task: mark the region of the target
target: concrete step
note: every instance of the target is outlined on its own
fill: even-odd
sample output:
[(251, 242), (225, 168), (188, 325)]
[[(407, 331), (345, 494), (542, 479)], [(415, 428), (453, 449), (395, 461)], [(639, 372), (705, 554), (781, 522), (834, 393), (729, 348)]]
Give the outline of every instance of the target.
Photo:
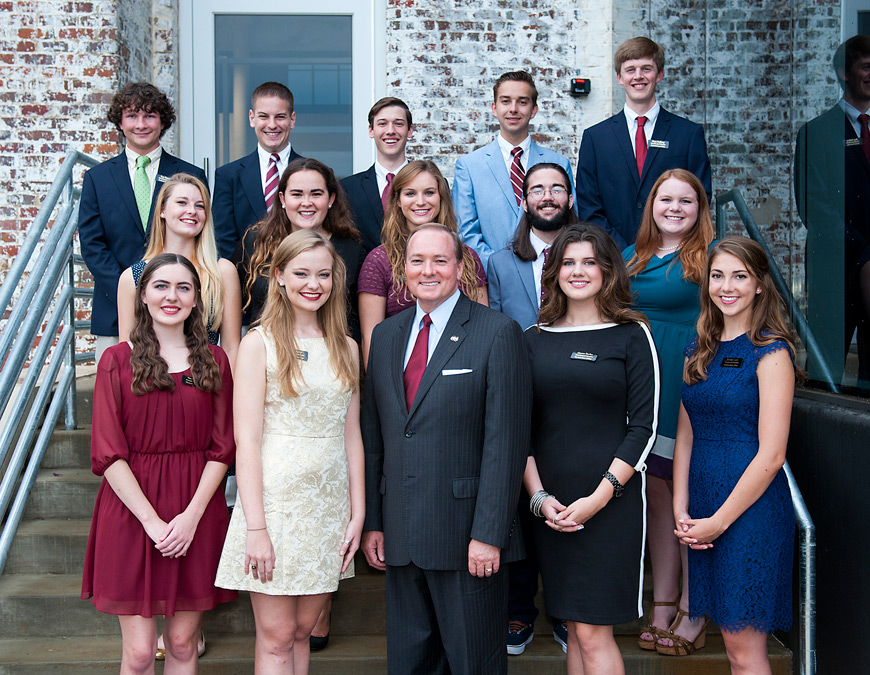
[[(115, 673), (119, 670), (121, 647), (120, 636), (100, 637), (10, 639), (0, 640), (0, 675), (78, 675), (85, 673), (96, 675)], [(637, 649), (631, 637), (619, 636), (617, 640), (625, 662), (627, 675), (730, 675), (730, 669), (720, 635), (709, 637), (705, 648), (688, 657), (679, 658), (663, 656)], [(327, 650), (311, 655), (311, 675), (380, 675), (386, 671), (386, 635), (344, 636), (331, 637)], [(200, 671), (212, 675), (237, 675), (253, 672), (253, 636), (206, 632), (208, 649), (200, 661)], [(508, 675), (563, 675), (565, 671), (565, 657), (555, 643), (535, 639), (522, 655), (509, 657)], [(773, 675), (790, 675), (792, 671), (791, 653), (772, 638), (768, 644)], [(163, 667), (158, 665), (157, 672), (162, 673)]]
[(90, 449), (91, 431), (90, 420), (88, 417), (88, 424), (78, 429), (69, 431), (65, 430), (61, 427), (54, 432), (51, 442), (46, 450), (41, 467), (45, 469), (90, 469)]
[(12, 543), (3, 576), (35, 573), (68, 575), (81, 575), (91, 518), (63, 520), (58, 519), (42, 520), (26, 520), (22, 522)]
[(89, 468), (57, 468), (40, 470), (37, 476), (23, 518), (28, 520), (39, 519), (80, 519), (92, 517), (96, 495), (101, 481), (100, 477), (94, 475)]

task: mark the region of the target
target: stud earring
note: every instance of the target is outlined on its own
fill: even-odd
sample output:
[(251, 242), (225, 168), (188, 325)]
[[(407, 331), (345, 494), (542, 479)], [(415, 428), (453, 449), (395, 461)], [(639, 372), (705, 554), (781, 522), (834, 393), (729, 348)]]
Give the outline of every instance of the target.
[(756, 289), (756, 294), (760, 294), (762, 291), (762, 289), (760, 287)]

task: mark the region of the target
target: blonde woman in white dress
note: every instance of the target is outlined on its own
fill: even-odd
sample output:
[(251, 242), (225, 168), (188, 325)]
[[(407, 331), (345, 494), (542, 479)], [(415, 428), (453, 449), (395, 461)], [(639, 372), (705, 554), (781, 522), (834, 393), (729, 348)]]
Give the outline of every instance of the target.
[(237, 447), (237, 474), (240, 508), (235, 508), (218, 570), (216, 586), (249, 591), (256, 623), (255, 674), (306, 675), (309, 667), (309, 637), (329, 593), (336, 591), (339, 579), (353, 576), (353, 556), (359, 545), (364, 516), (364, 457), (359, 425), (358, 346), (346, 333), (344, 264), (329, 241), (315, 232), (302, 230), (286, 237), (276, 250), (269, 273), (269, 293), (260, 322), (241, 340), (235, 381), (234, 418)]

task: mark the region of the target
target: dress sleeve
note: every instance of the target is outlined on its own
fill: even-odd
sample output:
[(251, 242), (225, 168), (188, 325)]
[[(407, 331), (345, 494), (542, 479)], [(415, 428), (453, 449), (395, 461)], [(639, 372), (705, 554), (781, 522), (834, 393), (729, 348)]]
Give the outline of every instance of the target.
[(691, 357), (697, 347), (697, 336), (695, 336), (683, 350), (684, 355), (686, 358)]
[(471, 254), (474, 260), (474, 266), (475, 274), (478, 280), (478, 287), (483, 287), (487, 286), (487, 277), (481, 260), (477, 252), (470, 248)]
[(358, 292), (363, 292), (386, 298), (388, 297), (392, 281), (392, 276), (386, 252), (382, 245), (372, 250), (367, 256), (361, 268), (357, 284)]
[(634, 467), (636, 471), (640, 470), (655, 441), (660, 393), (660, 379), (658, 355), (650, 332), (646, 324), (638, 323), (630, 333), (626, 346), (625, 364), (626, 374), (626, 402), (627, 434), (613, 455)]
[(791, 351), (787, 343), (784, 340), (778, 339), (769, 344), (754, 348), (757, 361), (760, 361), (761, 359), (769, 354), (782, 350), (787, 350), (793, 363), (794, 360)]
[(222, 385), (220, 390), (212, 395), (212, 436), (211, 443), (205, 454), (207, 461), (215, 461), (230, 465), (234, 462), (235, 452), (235, 447), (232, 408), (233, 394), (233, 381), (228, 359), (225, 353), (219, 346), (209, 346), (220, 369)]
[(101, 477), (107, 468), (117, 460), (127, 460), (129, 456), (129, 448), (123, 426), (123, 398), (133, 396), (132, 391), (124, 392), (116, 349), (109, 349), (99, 362), (94, 390), (91, 449), (92, 472)]

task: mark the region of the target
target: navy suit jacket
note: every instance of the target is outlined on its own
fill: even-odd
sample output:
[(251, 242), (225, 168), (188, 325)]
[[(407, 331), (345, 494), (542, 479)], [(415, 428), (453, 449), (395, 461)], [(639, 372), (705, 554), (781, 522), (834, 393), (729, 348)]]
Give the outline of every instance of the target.
[(347, 195), (356, 225), (362, 237), (362, 243), (367, 253), (381, 244), (381, 230), (383, 225), (384, 213), (374, 165), (368, 169), (344, 178), (341, 183)]
[(531, 410), (531, 376), (526, 349), (518, 326), (509, 318), (461, 296), (425, 369), (410, 412), (406, 405), (403, 381), (403, 361), (417, 307), (412, 307), (379, 323), (374, 329), (366, 380), (362, 423), (366, 468), (366, 509), (364, 530), (384, 531), (386, 564), (396, 566), (410, 563), (428, 570), (467, 570), (469, 540), (473, 539), (502, 548), (502, 562), (517, 560), (524, 555), (520, 532), (516, 524), (516, 507), (529, 446)]
[(78, 226), (82, 255), (94, 279), (91, 332), (95, 335), (118, 336), (117, 313), (117, 292), (119, 278), (124, 270), (142, 258), (147, 243), (157, 198), (163, 182), (177, 173), (188, 173), (200, 179), (208, 187), (208, 180), (203, 170), (171, 155), (164, 149), (160, 159), (148, 222), (148, 230), (143, 230), (134, 194), (125, 152), (88, 170), (84, 175), (79, 211)]
[[(258, 152), (256, 148), (251, 154), (218, 168), (215, 173), (214, 193), (212, 207), (216, 238), (220, 256), (229, 259), (248, 227), (262, 220), (266, 213), (265, 196), (260, 171)], [(301, 156), (292, 149), (288, 157), (288, 164)]]
[(623, 111), (584, 131), (579, 151), (576, 181), (578, 213), (581, 221), (599, 225), (611, 234), (621, 250), (634, 243), (648, 195), (655, 182), (665, 170), (680, 168), (692, 172), (702, 183), (709, 199), (711, 198), (711, 169), (702, 127), (682, 117), (672, 114), (661, 108), (654, 129), (642, 172), (642, 178), (638, 176), (636, 159), (627, 128), (627, 121)]
[(537, 296), (532, 262), (522, 261), (514, 252), (510, 246), (494, 253), (489, 259), (487, 273), (489, 305), (492, 309), (502, 312), (516, 321), (523, 330), (537, 323), (539, 304)]

